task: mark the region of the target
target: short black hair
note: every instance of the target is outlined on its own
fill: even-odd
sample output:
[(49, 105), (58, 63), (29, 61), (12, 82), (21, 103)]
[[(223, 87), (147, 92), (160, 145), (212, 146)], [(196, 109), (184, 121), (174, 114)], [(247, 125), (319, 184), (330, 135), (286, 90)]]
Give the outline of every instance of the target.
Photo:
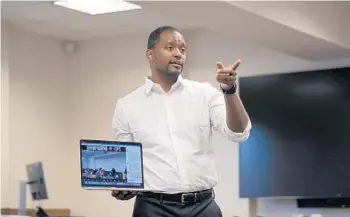
[(158, 42), (161, 34), (164, 32), (169, 31), (175, 31), (179, 32), (180, 31), (176, 28), (172, 26), (161, 26), (151, 32), (148, 39), (147, 49), (153, 49)]

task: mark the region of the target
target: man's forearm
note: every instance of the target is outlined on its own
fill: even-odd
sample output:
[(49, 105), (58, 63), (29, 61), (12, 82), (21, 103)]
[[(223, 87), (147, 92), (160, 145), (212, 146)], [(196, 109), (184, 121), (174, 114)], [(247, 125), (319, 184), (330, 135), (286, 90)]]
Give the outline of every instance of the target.
[(234, 132), (241, 133), (243, 133), (247, 126), (249, 122), (249, 117), (241, 100), (238, 94), (236, 93), (234, 94), (225, 94), (226, 113), (226, 117), (227, 125), (230, 130)]

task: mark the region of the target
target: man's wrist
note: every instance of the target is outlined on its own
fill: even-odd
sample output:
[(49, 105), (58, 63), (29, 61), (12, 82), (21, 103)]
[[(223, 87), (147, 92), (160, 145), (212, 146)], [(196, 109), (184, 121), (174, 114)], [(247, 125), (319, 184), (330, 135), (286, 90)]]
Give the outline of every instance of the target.
[(232, 84), (232, 87), (227, 89), (222, 88), (221, 84), (220, 87), (223, 93), (226, 94), (232, 94), (236, 93), (237, 89), (237, 85), (236, 82), (233, 86)]

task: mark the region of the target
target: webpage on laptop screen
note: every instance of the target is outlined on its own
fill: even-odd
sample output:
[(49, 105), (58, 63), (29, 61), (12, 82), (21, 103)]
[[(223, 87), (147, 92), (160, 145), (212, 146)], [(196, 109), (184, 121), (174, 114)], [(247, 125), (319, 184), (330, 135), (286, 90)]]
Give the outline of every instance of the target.
[(109, 144), (95, 142), (95, 143), (83, 143), (81, 145), (81, 163), (82, 185), (85, 187), (128, 187), (132, 188), (143, 187), (142, 157), (141, 148), (139, 145), (132, 144), (108, 143)]

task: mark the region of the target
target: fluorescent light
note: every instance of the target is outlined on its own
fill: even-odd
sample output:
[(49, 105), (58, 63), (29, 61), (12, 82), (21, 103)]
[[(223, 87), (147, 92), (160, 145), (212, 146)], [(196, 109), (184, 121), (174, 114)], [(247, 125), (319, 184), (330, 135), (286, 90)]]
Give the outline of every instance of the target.
[(54, 2), (55, 5), (68, 8), (74, 10), (78, 11), (92, 15), (102, 14), (109, 13), (141, 9), (141, 7), (135, 4), (130, 3), (122, 0), (59, 0)]

